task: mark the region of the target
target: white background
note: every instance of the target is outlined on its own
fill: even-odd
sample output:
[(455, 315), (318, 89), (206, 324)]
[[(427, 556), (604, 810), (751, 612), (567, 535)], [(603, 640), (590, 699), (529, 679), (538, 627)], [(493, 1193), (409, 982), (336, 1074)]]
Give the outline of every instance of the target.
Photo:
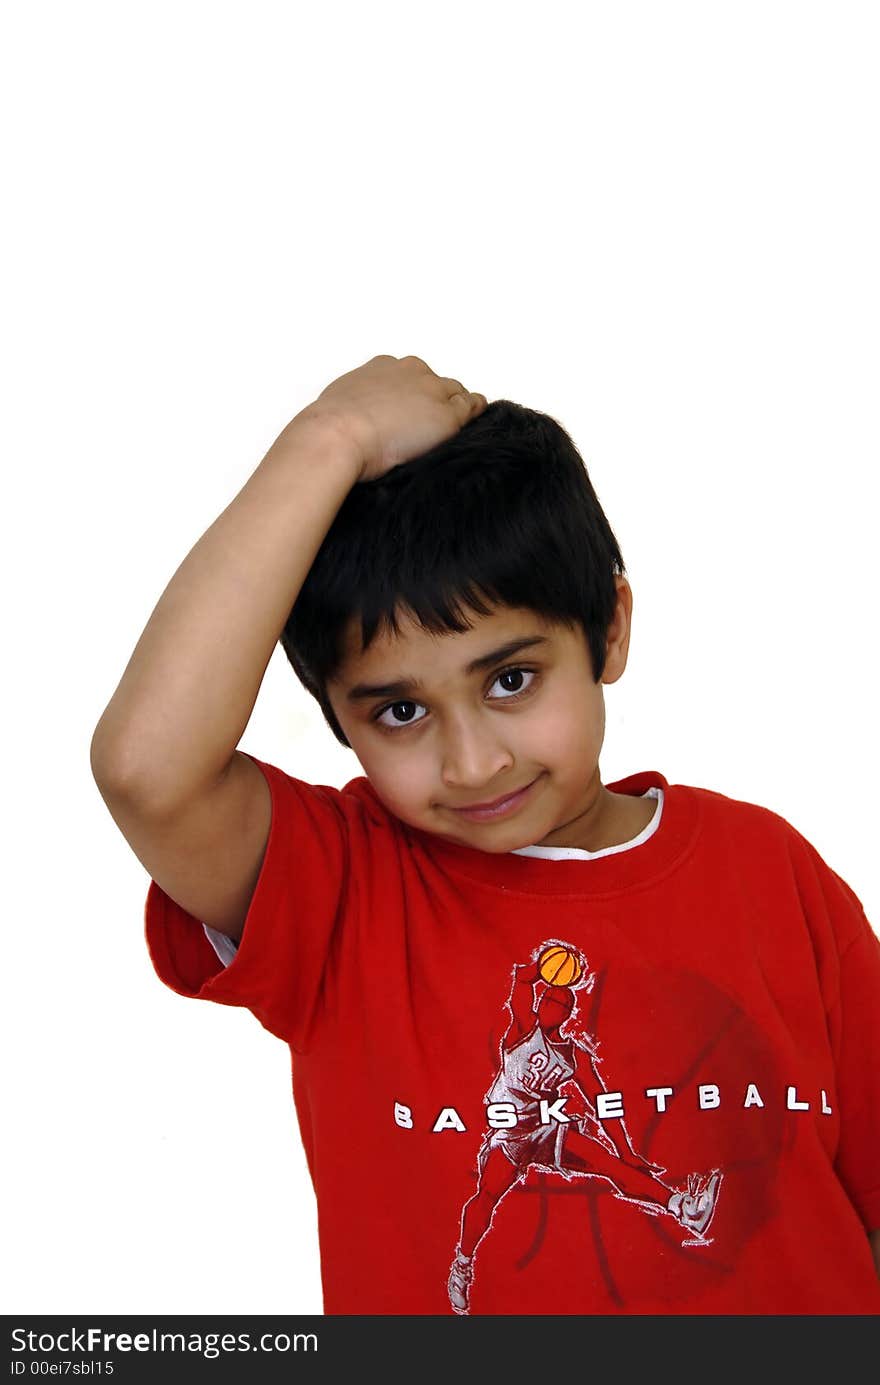
[[(148, 877), (109, 816), (89, 772), (89, 740), (160, 594), (187, 552), (241, 488), (283, 425), (337, 376), (380, 353), (418, 355), (471, 389), (550, 412), (573, 434), (622, 549), (635, 596), (630, 662), (622, 681), (606, 688), (605, 783), (645, 768), (773, 808), (806, 835), (880, 922), (880, 868), (876, 843), (878, 339), (878, 10), (872, 3), (352, 4), (96, 3), (7, 5), (2, 25), (3, 297), (5, 976), (4, 1312), (321, 1313), (315, 1209), (291, 1100), (287, 1049), (247, 1012), (180, 999), (154, 977), (141, 932)], [(241, 747), (302, 777), (343, 786), (361, 767), (332, 737), (277, 648)]]

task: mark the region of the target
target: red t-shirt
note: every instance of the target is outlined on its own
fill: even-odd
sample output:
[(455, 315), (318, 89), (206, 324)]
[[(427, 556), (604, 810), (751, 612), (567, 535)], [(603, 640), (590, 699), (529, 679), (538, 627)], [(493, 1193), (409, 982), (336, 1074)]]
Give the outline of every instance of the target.
[[(386, 810), (364, 776), (338, 789), (308, 784), (254, 757), (273, 794), (270, 838), (237, 953), (225, 968), (201, 925), (151, 881), (145, 911), (147, 944), (158, 976), (179, 994), (247, 1008), (291, 1050), (293, 1096), (316, 1199), (326, 1314), (877, 1314), (880, 1295), (866, 1231), (880, 1227), (880, 945), (854, 892), (787, 821), (770, 810), (644, 771), (608, 786), (620, 794), (662, 790), (658, 824), (627, 847), (565, 858), (479, 851), (406, 826)], [(458, 1246), (468, 1257), (465, 1289), (448, 1287)]]

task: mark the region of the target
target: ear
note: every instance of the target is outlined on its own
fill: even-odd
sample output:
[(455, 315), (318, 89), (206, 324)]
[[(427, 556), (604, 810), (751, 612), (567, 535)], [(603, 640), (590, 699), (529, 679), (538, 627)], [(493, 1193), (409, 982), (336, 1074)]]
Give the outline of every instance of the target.
[(601, 681), (603, 683), (614, 683), (621, 677), (626, 667), (629, 646), (633, 600), (632, 590), (626, 576), (619, 575), (614, 578), (617, 592), (617, 601), (615, 613), (609, 626), (606, 638), (606, 662)]

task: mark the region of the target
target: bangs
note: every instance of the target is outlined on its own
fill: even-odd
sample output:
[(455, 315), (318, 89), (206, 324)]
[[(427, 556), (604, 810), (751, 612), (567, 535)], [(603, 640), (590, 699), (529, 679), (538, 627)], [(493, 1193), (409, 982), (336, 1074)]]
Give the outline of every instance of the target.
[(386, 594), (374, 593), (369, 606), (365, 603), (360, 612), (361, 636), (361, 653), (365, 652), (378, 632), (396, 637), (400, 635), (400, 617), (408, 618), (432, 634), (463, 633), (474, 626), (468, 618), (468, 612), (483, 616), (491, 614), (499, 601), (489, 593), (484, 593), (482, 597), (471, 587), (455, 594), (439, 587), (435, 589), (415, 588)]
[(403, 465), (375, 481), (355, 486), (348, 494), (300, 595), (303, 607), (320, 591), (320, 602), (348, 620), (360, 616), (362, 653), (380, 630), (399, 634), (398, 614), (405, 612), (433, 634), (461, 633), (470, 628), (468, 614), (488, 615), (499, 606), (527, 608), (568, 623), (576, 621), (586, 601), (595, 603), (599, 595), (590, 579), (603, 555), (596, 553), (591, 563), (588, 545), (571, 521), (578, 493), (568, 496), (567, 519), (556, 508), (558, 501), (546, 484), (546, 474), (528, 457), (502, 454), (483, 458), (477, 466), (470, 456), (440, 467), (429, 455)]

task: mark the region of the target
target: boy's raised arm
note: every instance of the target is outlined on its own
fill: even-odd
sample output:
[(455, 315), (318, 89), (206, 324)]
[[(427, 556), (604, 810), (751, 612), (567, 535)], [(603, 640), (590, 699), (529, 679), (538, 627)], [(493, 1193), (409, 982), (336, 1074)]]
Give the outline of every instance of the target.
[(271, 655), (316, 553), (349, 489), (358, 479), (361, 463), (354, 440), (329, 418), (303, 411), (287, 425), (237, 496), (193, 547), (166, 587), (95, 730), (91, 746), (91, 771), (102, 790), (130, 795), (158, 812), (167, 812), (221, 778), (249, 721)]
[(270, 837), (272, 810), (269, 787), (259, 768), (236, 748), (252, 712), (268, 663), (320, 546), (351, 486), (378, 476), (454, 434), (488, 401), (466, 392), (458, 381), (438, 376), (418, 357), (378, 356), (336, 380), (285, 427), (242, 490), (191, 550), (165, 589), (94, 732), (91, 745), (91, 769), (107, 807), (137, 857), (164, 892), (192, 916), (236, 939), (241, 938)]
[(190, 551), (165, 589), (93, 734), (91, 768), (103, 796), (169, 820), (184, 806), (209, 793), (223, 780), (251, 715), (268, 663), (314, 558), (345, 496), (355, 482), (370, 480), (453, 435), (487, 404), (485, 396), (468, 393), (458, 380), (437, 376), (421, 358), (381, 355), (334, 381), (286, 426), (241, 491)]

